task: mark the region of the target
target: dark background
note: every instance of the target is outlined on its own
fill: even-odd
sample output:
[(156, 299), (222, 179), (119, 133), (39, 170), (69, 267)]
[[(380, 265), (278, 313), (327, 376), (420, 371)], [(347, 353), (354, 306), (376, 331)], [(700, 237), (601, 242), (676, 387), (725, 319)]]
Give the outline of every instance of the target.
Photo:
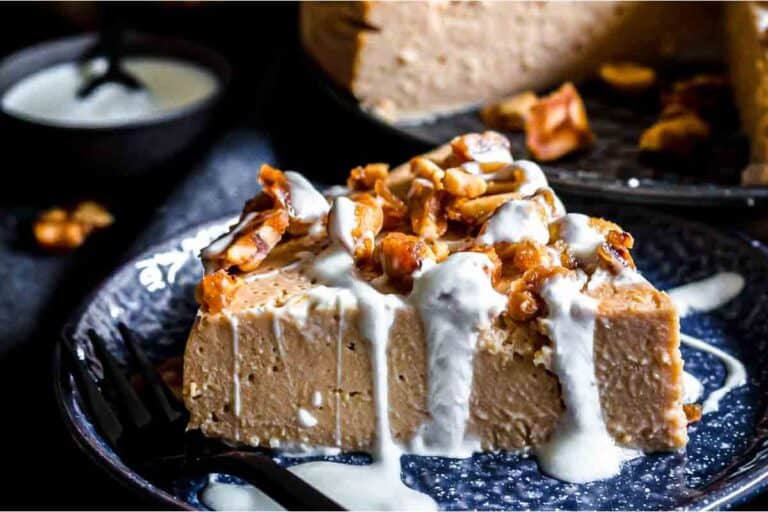
[[(215, 128), (189, 152), (163, 168), (141, 178), (81, 178), (75, 168), (31, 168), (22, 161), (0, 163), (4, 179), (0, 187), (0, 398), (0, 435), (4, 441), (1, 456), (0, 508), (140, 509), (158, 507), (116, 483), (78, 450), (61, 420), (53, 395), (51, 367), (53, 343), (68, 315), (117, 264), (142, 247), (194, 223), (237, 210), (244, 199), (252, 193), (259, 164), (264, 161), (303, 172), (318, 182), (339, 183), (352, 166), (368, 161), (400, 162), (423, 148), (379, 130), (339, 106), (325, 94), (297, 46), (296, 4), (204, 4), (171, 2), (122, 5), (125, 25), (144, 32), (183, 37), (216, 49), (231, 61), (235, 74), (230, 94)], [(96, 27), (98, 4), (6, 3), (0, 5), (0, 58), (32, 44)], [(30, 225), (40, 209), (82, 198), (95, 198), (108, 204), (118, 222), (69, 256), (40, 253), (31, 239)], [(768, 239), (760, 211), (732, 209), (715, 211), (689, 210), (675, 212), (729, 230), (742, 229), (761, 239)], [(743, 506), (752, 509), (765, 508), (768, 502), (761, 497)], [(9, 139), (6, 133), (0, 140), (0, 151)]]

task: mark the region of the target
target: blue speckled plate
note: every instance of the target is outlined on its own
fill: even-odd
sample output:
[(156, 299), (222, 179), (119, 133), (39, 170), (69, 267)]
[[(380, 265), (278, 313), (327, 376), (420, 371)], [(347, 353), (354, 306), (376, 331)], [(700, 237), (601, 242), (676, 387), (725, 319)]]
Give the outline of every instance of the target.
[[(725, 397), (718, 412), (708, 415), (690, 429), (691, 441), (684, 453), (657, 454), (627, 462), (620, 475), (610, 480), (581, 485), (564, 483), (541, 475), (533, 459), (518, 455), (485, 453), (463, 460), (408, 456), (403, 458), (403, 477), (408, 484), (434, 497), (443, 509), (625, 509), (726, 508), (755, 494), (768, 480), (768, 438), (766, 410), (768, 387), (768, 250), (758, 243), (736, 236), (727, 236), (704, 226), (645, 210), (626, 208), (587, 212), (616, 220), (636, 236), (635, 261), (648, 278), (661, 290), (706, 277), (718, 271), (735, 271), (745, 276), (746, 288), (736, 299), (715, 312), (690, 316), (682, 321), (683, 331), (719, 345), (745, 362), (749, 376), (748, 384)], [(122, 267), (94, 293), (72, 322), (78, 335), (92, 327), (110, 340), (116, 340), (116, 322), (123, 321), (152, 341), (145, 347), (158, 362), (181, 353), (196, 310), (192, 291), (202, 272), (196, 255), (200, 248), (228, 224), (224, 219), (185, 232), (148, 250)], [(114, 476), (168, 506), (202, 508), (197, 495), (207, 478), (180, 480), (162, 487), (134, 472), (109, 448), (95, 430), (72, 387), (72, 377), (63, 366), (57, 350), (54, 362), (56, 390), (64, 417), (81, 447)], [(717, 388), (724, 378), (724, 367), (711, 356), (683, 347), (686, 369), (704, 381), (707, 392)], [(111, 348), (120, 360), (124, 355), (120, 344), (113, 343)], [(365, 464), (364, 455), (347, 460)]]

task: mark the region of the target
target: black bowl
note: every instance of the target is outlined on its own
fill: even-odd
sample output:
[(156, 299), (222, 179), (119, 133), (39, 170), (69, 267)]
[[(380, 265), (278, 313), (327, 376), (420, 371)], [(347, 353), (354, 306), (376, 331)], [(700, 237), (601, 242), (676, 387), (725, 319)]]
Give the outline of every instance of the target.
[[(108, 175), (137, 175), (159, 167), (187, 149), (209, 126), (231, 82), (231, 68), (223, 57), (206, 48), (184, 40), (142, 34), (130, 33), (125, 35), (125, 51), (129, 55), (172, 57), (199, 65), (213, 73), (219, 79), (219, 87), (213, 94), (191, 105), (154, 118), (103, 127), (73, 127), (56, 125), (8, 113), (0, 109), (0, 128), (5, 156), (16, 162), (23, 162), (25, 171), (30, 169), (57, 176), (73, 173)], [(96, 45), (96, 37), (93, 33), (43, 43), (17, 52), (0, 61), (0, 97), (11, 87), (22, 79), (38, 71), (60, 63), (76, 61)]]

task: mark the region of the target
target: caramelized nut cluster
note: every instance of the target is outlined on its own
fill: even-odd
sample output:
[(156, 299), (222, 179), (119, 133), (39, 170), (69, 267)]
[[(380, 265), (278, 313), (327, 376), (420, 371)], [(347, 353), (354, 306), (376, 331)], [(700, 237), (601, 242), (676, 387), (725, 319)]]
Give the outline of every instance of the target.
[(599, 77), (606, 83), (613, 88), (624, 93), (637, 94), (644, 92), (653, 87), (656, 82), (656, 72), (650, 67), (635, 63), (629, 62), (614, 62), (603, 64), (599, 70)]
[(516, 95), (502, 99), (497, 102), (491, 103), (482, 109), (481, 113), (481, 117), (485, 125), (497, 129), (512, 131), (520, 131), (524, 130), (527, 120), (533, 107), (539, 99), (535, 93), (531, 91), (527, 91)]
[(82, 245), (88, 236), (95, 230), (106, 228), (114, 222), (113, 216), (101, 205), (92, 201), (85, 201), (76, 205), (73, 209), (67, 210), (60, 208), (54, 208), (44, 211), (38, 218), (34, 224), (33, 231), (37, 243), (46, 250), (59, 251), (72, 250)]
[(594, 140), (594, 136), (590, 129), (585, 106), (578, 92), (572, 83), (568, 82), (546, 97), (537, 102), (531, 109), (531, 113), (526, 123), (526, 142), (528, 149), (536, 160), (543, 161), (551, 161), (556, 160), (570, 153), (591, 145)]
[(675, 82), (670, 89), (662, 95), (662, 109), (659, 121), (644, 131), (640, 137), (639, 150), (657, 153), (665, 153), (681, 157), (688, 156), (703, 142), (709, 139), (712, 133), (711, 124), (717, 124), (723, 111), (722, 106), (729, 101), (728, 81), (724, 76), (701, 74), (688, 79)]
[[(546, 306), (538, 294), (543, 282), (554, 275), (567, 273), (581, 267), (589, 273), (598, 265), (615, 274), (634, 266), (630, 252), (634, 240), (618, 226), (602, 219), (590, 218), (590, 227), (598, 231), (606, 241), (598, 247), (596, 261), (587, 268), (575, 258), (571, 249), (560, 235), (560, 224), (554, 221), (563, 215), (562, 206), (550, 188), (542, 188), (523, 197), (520, 192), (522, 185), (537, 186), (538, 181), (529, 181), (525, 169), (512, 161), (507, 140), (495, 131), (463, 135), (452, 140), (447, 150), (413, 158), (409, 163), (391, 173), (385, 164), (370, 164), (353, 168), (347, 181), (350, 192), (345, 196), (336, 197), (324, 222), (328, 238), (346, 249), (365, 278), (384, 275), (390, 285), (406, 293), (412, 286), (414, 273), (430, 262), (441, 262), (454, 252), (467, 251), (484, 253), (491, 263), (488, 273), (496, 290), (508, 296), (507, 322), (526, 322), (546, 313)], [(306, 239), (293, 232), (295, 221), (292, 216), (291, 189), (285, 175), (273, 167), (263, 166), (259, 179), (264, 191), (246, 205), (238, 225), (204, 254), (215, 271), (205, 276), (198, 289), (198, 299), (204, 309), (213, 312), (221, 311), (232, 298), (240, 282), (235, 274), (255, 270), (268, 255), (297, 250), (295, 245)], [(525, 225), (520, 227), (524, 235), (516, 241), (497, 241), (494, 225), (487, 222), (504, 204), (514, 200), (519, 201), (509, 211), (511, 222), (532, 223), (535, 234), (528, 237)]]

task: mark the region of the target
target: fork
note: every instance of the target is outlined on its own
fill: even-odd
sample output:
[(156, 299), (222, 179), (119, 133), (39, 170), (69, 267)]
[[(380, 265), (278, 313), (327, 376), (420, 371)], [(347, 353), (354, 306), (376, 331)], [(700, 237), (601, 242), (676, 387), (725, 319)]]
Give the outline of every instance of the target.
[(88, 330), (87, 336), (103, 369), (103, 378), (97, 381), (84, 360), (78, 354), (75, 338), (66, 334), (62, 336), (62, 345), (68, 357), (82, 399), (90, 413), (98, 430), (121, 458), (141, 473), (168, 480), (185, 475), (200, 475), (212, 472), (232, 474), (239, 477), (258, 488), (288, 510), (344, 510), (340, 505), (274, 461), (268, 454), (261, 451), (232, 449), (217, 441), (205, 438), (197, 431), (186, 432), (186, 425), (189, 418), (187, 411), (162, 380), (143, 349), (137, 335), (122, 323), (117, 327), (144, 383), (144, 398), (140, 397), (115, 358), (108, 350), (104, 339), (92, 329)]

